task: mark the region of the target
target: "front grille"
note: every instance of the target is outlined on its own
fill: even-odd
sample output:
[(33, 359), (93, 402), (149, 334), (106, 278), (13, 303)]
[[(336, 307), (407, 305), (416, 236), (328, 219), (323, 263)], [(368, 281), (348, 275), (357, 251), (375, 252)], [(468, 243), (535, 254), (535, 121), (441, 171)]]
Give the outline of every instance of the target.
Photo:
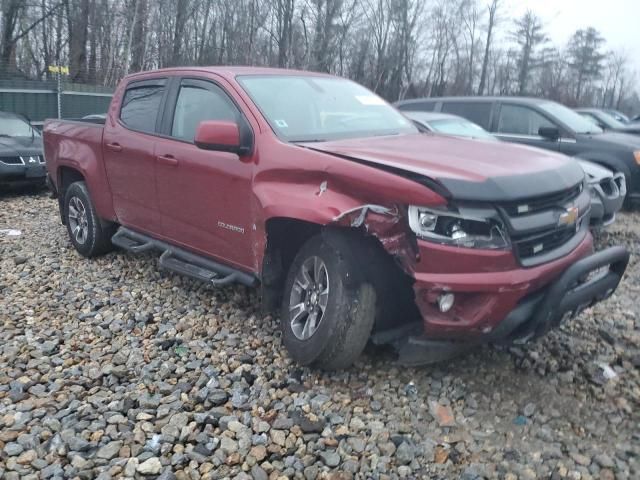
[[(588, 209), (587, 203), (588, 199), (583, 198), (586, 194), (583, 190), (583, 184), (581, 183), (571, 188), (543, 197), (530, 198), (499, 205), (499, 210), (509, 228), (509, 233), (515, 255), (524, 266), (531, 266), (554, 258), (553, 252), (557, 251), (559, 256), (562, 252), (561, 247), (568, 243), (582, 230)], [(570, 215), (580, 215), (574, 222), (568, 221)]]
[(526, 237), (520, 240), (516, 239), (512, 240), (517, 256), (522, 259), (526, 259), (552, 251), (568, 242), (576, 233), (575, 227), (571, 228), (564, 227), (562, 230), (552, 229), (541, 234)]
[(516, 217), (551, 209), (556, 208), (569, 202), (574, 199), (582, 192), (583, 184), (581, 183), (570, 189), (546, 196), (528, 199), (501, 205), (507, 214), (512, 217)]
[(9, 157), (0, 157), (0, 162), (1, 162), (8, 165), (20, 165), (24, 164), (20, 156), (11, 156)]

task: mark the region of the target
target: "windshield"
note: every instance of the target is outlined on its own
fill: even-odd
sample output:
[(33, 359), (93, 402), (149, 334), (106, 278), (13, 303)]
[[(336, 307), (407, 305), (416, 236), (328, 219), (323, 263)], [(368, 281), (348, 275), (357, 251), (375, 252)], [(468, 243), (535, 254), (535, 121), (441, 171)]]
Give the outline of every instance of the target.
[(338, 77), (272, 75), (238, 76), (238, 81), (251, 97), (263, 114), (277, 135), (289, 141), (324, 141), (348, 138), (418, 133), (415, 126), (381, 98), (356, 83)]
[(16, 117), (5, 117), (0, 119), (0, 136), (17, 137), (31, 137), (32, 135), (38, 137), (39, 133), (34, 129), (25, 121)]
[(579, 114), (560, 104), (551, 102), (540, 103), (539, 107), (565, 125), (574, 133), (581, 134), (598, 134), (603, 132), (603, 130)]
[(457, 136), (479, 139), (496, 140), (496, 138), (481, 127), (472, 122), (461, 119), (441, 119), (429, 121), (429, 125), (437, 132)]

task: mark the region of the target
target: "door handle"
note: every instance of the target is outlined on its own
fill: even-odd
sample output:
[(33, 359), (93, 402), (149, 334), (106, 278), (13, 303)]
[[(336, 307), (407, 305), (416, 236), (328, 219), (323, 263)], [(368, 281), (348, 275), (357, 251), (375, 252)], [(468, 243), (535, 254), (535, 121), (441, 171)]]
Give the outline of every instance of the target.
[(179, 162), (176, 158), (171, 155), (162, 155), (157, 157), (158, 162), (169, 166), (177, 166)]
[(121, 152), (123, 148), (122, 147), (120, 144), (116, 143), (108, 143), (107, 142), (106, 147), (115, 152)]

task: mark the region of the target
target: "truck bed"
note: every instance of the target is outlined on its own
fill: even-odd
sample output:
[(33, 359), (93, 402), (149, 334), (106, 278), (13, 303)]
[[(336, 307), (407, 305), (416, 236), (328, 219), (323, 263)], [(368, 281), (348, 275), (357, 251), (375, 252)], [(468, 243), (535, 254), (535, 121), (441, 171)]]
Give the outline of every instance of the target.
[(110, 200), (111, 195), (109, 189), (103, 159), (102, 146), (103, 142), (104, 120), (98, 119), (74, 119), (70, 120), (48, 119), (44, 124), (43, 144), (47, 171), (52, 185), (58, 192), (65, 179), (65, 167), (81, 172), (94, 201), (97, 210), (101, 217), (106, 219), (113, 218), (112, 206)]

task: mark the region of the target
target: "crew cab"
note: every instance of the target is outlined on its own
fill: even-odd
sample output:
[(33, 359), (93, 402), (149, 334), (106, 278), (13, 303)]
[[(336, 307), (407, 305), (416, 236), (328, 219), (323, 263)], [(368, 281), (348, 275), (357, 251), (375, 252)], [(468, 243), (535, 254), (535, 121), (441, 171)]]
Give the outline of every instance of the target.
[[(279, 309), (283, 343), (295, 361), (328, 369), (344, 368), (354, 362), (368, 342), (393, 344), (404, 364), (417, 364), (449, 358), (483, 342), (509, 342), (537, 337), (589, 306), (610, 296), (620, 282), (629, 258), (624, 247), (613, 247), (594, 253), (589, 227), (590, 203), (584, 173), (576, 162), (546, 151), (525, 150), (501, 143), (422, 135), (410, 121), (376, 95), (354, 82), (328, 75), (301, 71), (240, 67), (192, 67), (140, 73), (125, 77), (115, 91), (104, 125), (93, 121), (47, 120), (43, 130), (48, 173), (71, 242), (80, 254), (91, 257), (108, 252), (114, 245), (131, 252), (158, 252), (160, 266), (220, 287), (235, 282), (261, 288), (265, 310)], [(514, 155), (528, 157), (514, 162)]]
[(558, 103), (542, 99), (519, 97), (443, 97), (414, 99), (400, 101), (396, 105), (401, 111), (431, 111), (455, 114), (472, 121), (504, 141), (524, 144), (557, 152), (573, 157), (597, 163), (615, 172), (621, 172), (625, 175), (627, 192), (626, 198), (629, 204), (640, 200), (640, 137), (624, 133), (605, 131), (579, 114)]

